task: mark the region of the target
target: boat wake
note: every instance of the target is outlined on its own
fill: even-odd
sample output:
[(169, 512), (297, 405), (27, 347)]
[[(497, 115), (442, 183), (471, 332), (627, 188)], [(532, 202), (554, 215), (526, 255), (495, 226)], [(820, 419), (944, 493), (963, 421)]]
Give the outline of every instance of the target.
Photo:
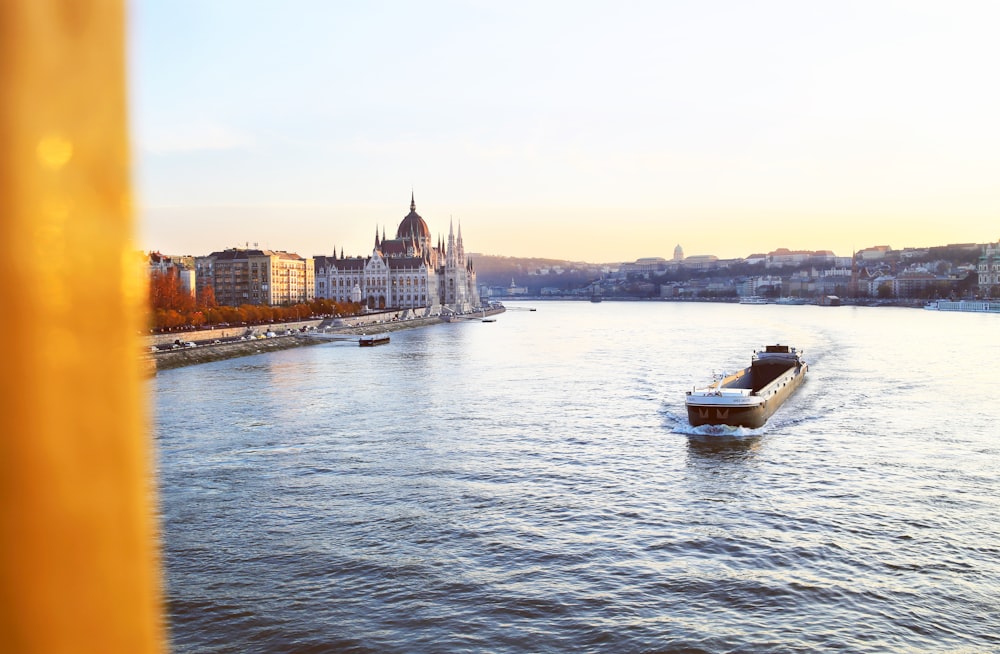
[(661, 412), (664, 418), (664, 426), (670, 429), (672, 433), (715, 438), (721, 437), (735, 439), (757, 437), (766, 433), (766, 426), (758, 428), (749, 428), (740, 426), (718, 425), (707, 425), (693, 426), (689, 423), (685, 414), (678, 413), (669, 409), (665, 409)]
[(673, 428), (673, 432), (689, 435), (734, 438), (738, 439), (743, 438), (756, 437), (765, 434), (765, 428), (749, 428), (740, 426), (718, 425), (708, 425), (692, 426), (686, 423), (678, 423)]

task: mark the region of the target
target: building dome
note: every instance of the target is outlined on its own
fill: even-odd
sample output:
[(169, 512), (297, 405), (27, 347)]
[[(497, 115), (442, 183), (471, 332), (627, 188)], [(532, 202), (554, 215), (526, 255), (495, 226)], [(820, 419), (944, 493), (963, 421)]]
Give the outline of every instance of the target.
[(431, 238), (431, 234), (426, 222), (415, 210), (415, 202), (411, 193), (411, 199), (410, 212), (403, 219), (399, 225), (396, 235), (396, 239), (409, 238), (413, 235), (418, 241), (422, 240), (429, 241)]

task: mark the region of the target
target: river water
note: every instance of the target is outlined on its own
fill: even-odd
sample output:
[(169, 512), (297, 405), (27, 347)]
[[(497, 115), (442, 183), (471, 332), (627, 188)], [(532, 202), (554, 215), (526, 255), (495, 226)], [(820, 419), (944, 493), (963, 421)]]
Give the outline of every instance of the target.
[[(619, 652), (1000, 651), (1000, 403), (994, 386), (1000, 357), (1000, 316), (933, 312), (915, 309), (675, 303), (541, 302), (511, 308), (492, 322), (446, 324), (393, 333), (390, 344), (375, 348), (327, 344), (160, 372), (152, 382), (169, 629), (174, 652)], [(802, 348), (811, 367), (806, 382), (762, 429), (713, 434), (686, 424), (684, 390), (749, 363), (753, 348), (778, 341)]]

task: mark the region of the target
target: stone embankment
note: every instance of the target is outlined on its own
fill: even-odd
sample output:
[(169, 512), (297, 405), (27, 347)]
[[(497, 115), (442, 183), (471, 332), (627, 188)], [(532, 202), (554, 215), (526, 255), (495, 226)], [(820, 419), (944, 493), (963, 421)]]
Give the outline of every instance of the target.
[(337, 321), (311, 321), (281, 326), (274, 328), (279, 335), (271, 337), (202, 344), (152, 351), (155, 346), (169, 344), (179, 340), (186, 343), (207, 340), (238, 337), (249, 331), (244, 327), (225, 330), (206, 330), (176, 334), (158, 335), (149, 339), (148, 343), (150, 350), (146, 355), (147, 366), (149, 373), (203, 363), (304, 346), (317, 345), (330, 342), (298, 330), (304, 327), (308, 330), (346, 335), (378, 334), (442, 323), (438, 315), (404, 320), (366, 320), (362, 318)]
[[(149, 373), (191, 365), (310, 345), (319, 345), (330, 341), (308, 334), (318, 332), (330, 334), (342, 334), (346, 337), (385, 333), (443, 323), (438, 315), (400, 319), (394, 314), (375, 314), (334, 320), (311, 320), (272, 326), (252, 328), (244, 327), (196, 331), (151, 336), (147, 342), (148, 351), (145, 360)], [(161, 350), (156, 348), (171, 344), (176, 341), (198, 344)], [(485, 315), (495, 315), (504, 311), (503, 306), (486, 310)], [(248, 340), (221, 340), (239, 338), (248, 335)], [(262, 337), (269, 332), (275, 332), (274, 336)]]
[(262, 335), (269, 331), (298, 331), (303, 328), (310, 329), (315, 329), (325, 322), (319, 319), (290, 322), (277, 325), (239, 326), (227, 327), (216, 327), (197, 330), (161, 333), (148, 336), (146, 344), (150, 346), (159, 346), (168, 345), (178, 340), (186, 342), (196, 342), (239, 338), (247, 334)]
[(324, 341), (301, 334), (293, 334), (253, 340), (201, 345), (194, 347), (184, 347), (150, 353), (148, 357), (152, 373), (159, 371), (214, 361), (251, 355), (271, 351), (275, 351), (310, 345), (320, 344)]

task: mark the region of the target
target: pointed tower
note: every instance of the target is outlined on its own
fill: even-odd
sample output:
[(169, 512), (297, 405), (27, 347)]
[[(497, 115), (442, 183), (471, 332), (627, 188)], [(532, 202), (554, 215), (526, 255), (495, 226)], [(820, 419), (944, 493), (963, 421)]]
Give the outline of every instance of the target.
[(861, 294), (859, 292), (860, 287), (859, 282), (859, 277), (856, 258), (856, 251), (852, 250), (851, 265), (851, 275), (849, 285), (849, 297), (856, 297)]
[(458, 255), (457, 253), (458, 265), (465, 265), (466, 261), (463, 242), (461, 228), (461, 221), (459, 221), (457, 241)]
[(457, 251), (457, 247), (455, 237), (453, 221), (450, 219), (449, 233), (447, 245), (446, 260), (446, 268), (454, 270), (458, 264)]

